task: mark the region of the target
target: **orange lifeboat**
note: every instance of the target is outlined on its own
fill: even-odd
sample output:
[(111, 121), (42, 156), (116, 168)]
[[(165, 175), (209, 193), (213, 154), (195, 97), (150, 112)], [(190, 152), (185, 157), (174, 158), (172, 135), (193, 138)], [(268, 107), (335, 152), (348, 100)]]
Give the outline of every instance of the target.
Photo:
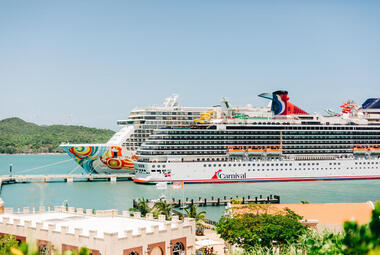
[(362, 154), (366, 154), (368, 151), (368, 147), (365, 145), (354, 145), (353, 148), (353, 153), (357, 155)]
[(228, 154), (233, 155), (244, 155), (246, 151), (245, 150), (242, 146), (228, 146), (227, 151)]
[(281, 150), (279, 146), (267, 146), (267, 148), (265, 150), (268, 156), (269, 155), (279, 155), (281, 154)]
[(380, 153), (380, 145), (374, 145), (370, 147), (369, 150), (370, 154), (373, 155), (379, 155)]
[(253, 155), (251, 156), (258, 155), (263, 155), (264, 153), (264, 149), (259, 147), (260, 146), (250, 146), (252, 147), (248, 147), (247, 151), (248, 155)]

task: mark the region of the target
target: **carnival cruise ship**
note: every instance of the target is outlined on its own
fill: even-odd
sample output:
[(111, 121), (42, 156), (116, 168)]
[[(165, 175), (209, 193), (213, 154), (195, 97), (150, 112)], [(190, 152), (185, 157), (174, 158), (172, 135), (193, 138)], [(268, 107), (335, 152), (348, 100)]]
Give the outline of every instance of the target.
[(241, 108), (230, 106), (227, 100), (223, 99), (222, 104), (199, 114), (196, 119), (192, 119), (188, 125), (172, 125), (154, 129), (137, 150), (134, 162), (135, 176), (134, 181), (140, 183), (148, 183), (182, 181), (188, 183), (256, 182), (281, 181), (342, 180), (365, 179), (380, 179), (380, 98), (368, 98), (360, 107), (350, 102), (342, 104), (342, 114), (329, 111), (327, 117), (320, 114), (310, 114), (289, 102), (288, 91), (276, 91), (271, 94), (258, 95), (270, 100), (270, 107), (256, 108), (250, 106)]

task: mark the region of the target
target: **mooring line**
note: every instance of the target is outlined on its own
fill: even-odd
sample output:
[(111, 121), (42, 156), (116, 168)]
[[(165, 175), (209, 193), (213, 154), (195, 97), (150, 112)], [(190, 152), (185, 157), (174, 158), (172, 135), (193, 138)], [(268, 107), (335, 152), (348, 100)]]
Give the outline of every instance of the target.
[(80, 168), (80, 165), (77, 166), (71, 170), (68, 174), (73, 174), (76, 170)]
[(72, 161), (72, 159), (68, 159), (66, 160), (65, 160), (57, 162), (50, 164), (45, 165), (33, 168), (27, 169), (20, 171), (15, 172), (18, 174), (19, 173), (24, 173), (39, 169), (51, 166), (57, 165), (65, 162)]

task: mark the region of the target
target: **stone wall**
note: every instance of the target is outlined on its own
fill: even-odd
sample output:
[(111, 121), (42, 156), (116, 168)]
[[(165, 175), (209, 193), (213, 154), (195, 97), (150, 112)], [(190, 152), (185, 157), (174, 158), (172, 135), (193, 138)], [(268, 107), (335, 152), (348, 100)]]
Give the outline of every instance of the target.
[[(1, 215), (3, 220), (0, 223), (0, 232), (26, 238), (27, 242), (47, 245), (53, 249), (60, 252), (70, 249), (77, 249), (77, 247), (86, 247), (98, 254), (108, 254), (112, 255), (121, 254), (125, 254), (131, 251), (143, 251), (140, 255), (151, 254), (154, 249), (154, 244), (159, 244), (163, 254), (172, 254), (171, 247), (175, 242), (182, 241), (187, 254), (191, 254), (195, 252), (195, 219), (187, 218), (181, 221), (174, 215), (172, 221), (166, 221), (164, 215), (159, 215), (158, 219), (154, 219), (152, 214), (147, 214), (146, 218), (141, 217), (140, 213), (136, 212), (131, 217), (129, 211), (123, 211), (121, 215), (115, 210), (97, 210), (94, 214), (92, 209), (85, 210), (81, 208), (76, 209), (71, 207), (67, 209), (62, 206), (57, 206), (52, 210), (40, 207), (38, 212), (25, 207), (22, 211), (14, 212), (12, 208), (7, 208), (4, 210), (5, 214)], [(138, 228), (137, 234), (127, 228), (124, 232), (125, 236), (119, 236), (118, 232), (103, 233), (103, 237), (99, 237), (96, 230), (90, 230), (88, 234), (84, 235), (82, 228), (75, 228), (73, 233), (68, 233), (68, 226), (62, 226), (59, 230), (56, 225), (49, 223), (47, 228), (43, 228), (43, 222), (37, 222), (33, 225), (31, 221), (25, 220), (21, 223), (20, 219), (12, 218), (26, 214), (44, 214), (53, 212), (66, 213), (71, 215), (86, 215), (90, 217), (120, 217), (154, 221), (158, 221), (164, 224), (164, 229), (159, 229), (159, 226), (152, 226), (149, 231), (145, 228)]]

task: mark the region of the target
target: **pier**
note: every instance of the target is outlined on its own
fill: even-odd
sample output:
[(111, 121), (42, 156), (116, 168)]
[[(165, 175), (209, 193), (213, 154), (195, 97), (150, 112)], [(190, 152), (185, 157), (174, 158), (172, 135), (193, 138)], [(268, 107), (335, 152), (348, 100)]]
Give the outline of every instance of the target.
[(78, 182), (97, 182), (101, 181), (105, 182), (107, 181), (112, 182), (132, 180), (133, 176), (132, 174), (53, 174), (51, 175), (24, 175), (4, 176), (0, 176), (0, 187), (5, 184), (24, 183), (43, 182), (47, 183), (52, 182), (65, 182), (69, 183)]
[[(280, 195), (270, 195), (266, 197), (261, 196), (252, 196), (248, 195), (247, 197), (237, 197), (239, 196), (227, 198), (229, 197), (225, 196), (222, 198), (217, 198), (211, 197), (211, 199), (203, 198), (199, 197), (199, 199), (197, 200), (187, 198), (184, 200), (178, 199), (177, 201), (174, 197), (172, 200), (166, 200), (167, 203), (171, 205), (175, 208), (187, 207), (193, 205), (197, 205), (198, 207), (211, 206), (224, 206), (229, 203), (233, 203), (233, 201), (239, 201), (240, 204), (256, 203), (257, 204), (280, 204)], [(150, 206), (153, 206), (155, 201), (156, 202), (160, 200), (149, 200), (148, 202)], [(137, 202), (134, 198), (133, 203), (133, 207), (136, 208), (137, 206)]]

